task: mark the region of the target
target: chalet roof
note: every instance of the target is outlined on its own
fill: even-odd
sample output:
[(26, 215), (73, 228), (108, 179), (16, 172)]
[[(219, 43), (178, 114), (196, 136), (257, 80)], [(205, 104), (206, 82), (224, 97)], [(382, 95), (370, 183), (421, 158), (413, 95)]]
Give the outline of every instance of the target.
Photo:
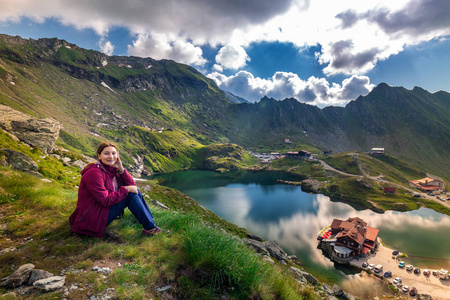
[(353, 240), (360, 245), (363, 244), (363, 243), (365, 239), (363, 235), (355, 228), (353, 228), (349, 230), (343, 230), (337, 234), (336, 238), (341, 238), (347, 237)]
[(347, 237), (354, 241), (360, 245), (362, 245), (367, 238), (370, 241), (375, 241), (377, 237), (379, 230), (372, 227), (368, 227), (366, 222), (360, 218), (356, 217), (352, 218), (349, 218), (345, 221), (344, 221), (338, 219), (334, 219), (330, 227), (334, 230), (339, 230), (339, 232), (336, 236), (336, 238), (343, 238)]
[(344, 221), (337, 219), (333, 219), (331, 226), (332, 229), (335, 229), (339, 230), (341, 227), (341, 223)]
[(435, 182), (439, 182), (441, 181), (431, 178), (427, 177), (422, 179), (416, 180), (411, 180), (410, 183), (420, 186), (423, 189), (427, 190), (431, 190), (440, 189), (440, 187), (435, 185), (431, 185), (430, 183)]
[(369, 226), (367, 226), (366, 229), (367, 230), (365, 238), (368, 240), (373, 241), (375, 241), (379, 232), (379, 229), (374, 228)]
[(355, 218), (350, 218), (346, 221), (349, 222), (356, 223), (361, 226), (361, 225), (365, 227), (366, 225), (367, 227), (367, 223), (360, 218), (358, 217), (353, 217)]

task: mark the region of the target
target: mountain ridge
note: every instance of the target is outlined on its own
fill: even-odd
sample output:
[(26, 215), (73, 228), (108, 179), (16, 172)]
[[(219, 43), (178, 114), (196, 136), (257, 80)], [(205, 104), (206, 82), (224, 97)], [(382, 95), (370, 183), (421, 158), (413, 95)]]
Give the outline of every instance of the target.
[[(256, 103), (235, 103), (210, 79), (204, 76), (194, 68), (168, 60), (122, 56), (109, 56), (93, 50), (88, 50), (55, 38), (49, 39), (27, 40), (0, 34), (0, 103), (38, 117), (52, 117), (59, 120), (64, 126), (61, 136), (65, 143), (77, 147), (83, 147), (82, 152), (91, 152), (98, 140), (109, 139), (121, 143), (128, 143), (127, 152), (140, 152), (141, 159), (150, 154), (140, 146), (135, 148), (126, 141), (131, 136), (140, 135), (140, 139), (133, 139), (134, 143), (145, 145), (145, 136), (154, 132), (170, 129), (203, 145), (218, 143), (236, 143), (248, 149), (299, 150), (308, 146), (319, 153), (321, 149), (336, 152), (356, 150), (368, 152), (372, 147), (384, 147), (387, 152), (406, 160), (427, 171), (450, 179), (450, 133), (450, 94), (443, 91), (432, 93), (418, 87), (411, 90), (382, 83), (365, 96), (361, 96), (342, 107), (331, 107), (320, 108), (291, 99), (277, 100), (265, 97)], [(118, 139), (116, 132), (123, 129), (125, 134)], [(289, 145), (284, 143), (285, 138), (293, 142)], [(152, 164), (148, 161), (146, 165), (150, 170)]]

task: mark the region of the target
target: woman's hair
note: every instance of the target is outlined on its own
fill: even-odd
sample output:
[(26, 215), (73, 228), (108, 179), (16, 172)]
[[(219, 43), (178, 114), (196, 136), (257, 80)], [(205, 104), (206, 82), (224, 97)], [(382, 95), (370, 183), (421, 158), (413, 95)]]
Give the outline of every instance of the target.
[[(113, 147), (117, 150), (118, 150), (117, 145), (113, 143), (107, 142), (101, 142), (98, 147), (96, 152), (96, 156), (95, 156), (98, 160), (98, 157), (106, 147)], [(95, 163), (96, 162), (90, 162), (92, 163), (88, 163), (83, 169), (82, 172), (91, 165)]]
[(105, 148), (108, 147), (113, 147), (117, 150), (118, 150), (117, 146), (113, 143), (107, 142), (103, 142), (101, 143), (100, 143), (97, 149), (96, 155), (97, 159), (99, 154), (100, 155)]

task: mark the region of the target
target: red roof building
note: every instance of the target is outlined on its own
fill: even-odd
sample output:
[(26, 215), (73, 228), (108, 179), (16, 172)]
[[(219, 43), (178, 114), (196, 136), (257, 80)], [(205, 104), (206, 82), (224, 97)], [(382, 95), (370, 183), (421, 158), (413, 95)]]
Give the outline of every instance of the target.
[(439, 190), (443, 190), (445, 186), (443, 181), (434, 178), (426, 177), (425, 178), (417, 180), (411, 180), (410, 182), (410, 186), (414, 188), (416, 188), (425, 192), (430, 192)]
[(333, 219), (331, 226), (331, 237), (328, 241), (332, 242), (331, 247), (334, 252), (333, 254), (340, 258), (345, 258), (351, 255), (367, 255), (372, 250), (376, 249), (378, 245), (377, 237), (380, 230), (369, 226), (368, 227), (366, 222), (360, 218), (356, 217), (354, 218), (350, 218), (345, 221), (337, 219)]
[(396, 188), (392, 187), (385, 187), (384, 189), (384, 193), (396, 193)]

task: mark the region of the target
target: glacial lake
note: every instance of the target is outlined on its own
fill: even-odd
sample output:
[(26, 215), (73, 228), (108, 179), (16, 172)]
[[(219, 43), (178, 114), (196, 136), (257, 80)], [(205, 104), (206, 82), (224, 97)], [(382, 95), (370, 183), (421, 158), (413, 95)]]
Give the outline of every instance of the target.
[(317, 249), (317, 232), (325, 226), (330, 224), (334, 218), (345, 219), (358, 216), (371, 226), (380, 229), (379, 236), (387, 247), (399, 250), (411, 256), (404, 260), (418, 267), (436, 269), (445, 268), (450, 270), (450, 217), (430, 209), (423, 208), (407, 212), (388, 211), (381, 214), (359, 207), (355, 207), (345, 203), (333, 201), (328, 197), (320, 194), (310, 194), (302, 191), (300, 186), (281, 184), (276, 180), (298, 181), (299, 179), (292, 175), (280, 172), (265, 172), (253, 173), (247, 172), (223, 173), (192, 170), (151, 176), (161, 184), (178, 190), (190, 196), (202, 205), (228, 221), (242, 227), (267, 240), (276, 240), (289, 255), (295, 254), (306, 270), (322, 281), (330, 284), (337, 283), (347, 291), (362, 299), (390, 294), (390, 290), (379, 280), (356, 269), (335, 264), (323, 255), (321, 250)]

